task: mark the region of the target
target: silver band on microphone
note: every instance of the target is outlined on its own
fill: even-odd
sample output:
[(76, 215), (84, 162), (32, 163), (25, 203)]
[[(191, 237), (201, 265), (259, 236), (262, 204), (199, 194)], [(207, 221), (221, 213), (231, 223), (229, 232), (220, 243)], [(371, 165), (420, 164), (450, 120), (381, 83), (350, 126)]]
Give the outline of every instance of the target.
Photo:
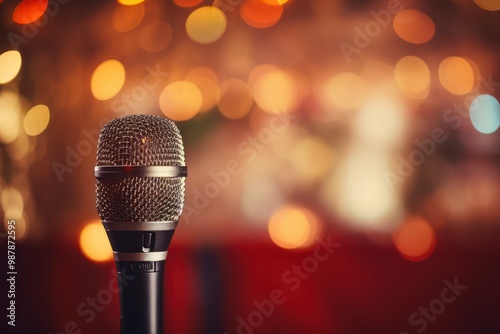
[(163, 251), (161, 252), (113, 252), (114, 257), (115, 261), (163, 261), (166, 259), (168, 251)]
[(95, 166), (94, 170), (94, 174), (96, 178), (105, 178), (128, 177), (164, 177), (168, 178), (181, 177), (187, 177), (187, 166)]
[(103, 224), (106, 231), (160, 231), (173, 230), (177, 227), (178, 221), (170, 221), (148, 222), (122, 222), (108, 221), (104, 221)]

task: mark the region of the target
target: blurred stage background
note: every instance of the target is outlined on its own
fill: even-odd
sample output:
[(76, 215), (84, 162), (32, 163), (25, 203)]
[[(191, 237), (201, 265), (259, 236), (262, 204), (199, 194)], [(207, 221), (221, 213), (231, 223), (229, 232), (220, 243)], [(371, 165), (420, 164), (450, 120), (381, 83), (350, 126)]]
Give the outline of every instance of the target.
[[(0, 1), (0, 172), (2, 275), (2, 333), (119, 333), (119, 307), (110, 249), (95, 208), (94, 166), (98, 133), (107, 119), (141, 113), (164, 115), (176, 121), (184, 137), (188, 172), (184, 214), (168, 253), (165, 288), (165, 327), (173, 333), (500, 333), (498, 302), (500, 295), (500, 178), (499, 171), (500, 79), (499, 58), (500, 0), (335, 0), (215, 0), (79, 1), (75, 0)], [(16, 328), (7, 326), (6, 232), (8, 219), (16, 220)]]

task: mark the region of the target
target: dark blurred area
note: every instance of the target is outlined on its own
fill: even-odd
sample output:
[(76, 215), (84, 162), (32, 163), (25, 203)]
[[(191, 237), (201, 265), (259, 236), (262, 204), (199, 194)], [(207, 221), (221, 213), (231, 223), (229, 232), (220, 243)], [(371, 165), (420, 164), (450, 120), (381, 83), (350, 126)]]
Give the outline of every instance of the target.
[[(408, 0), (305, 1), (291, 0), (156, 0), (82, 1), (70, 0), (0, 1), (0, 214), (3, 219), (0, 231), (2, 333), (116, 333), (120, 331), (118, 289), (127, 282), (118, 282), (110, 246), (95, 208), (95, 183), (93, 174), (99, 130), (110, 119), (132, 114), (162, 115), (175, 120), (183, 137), (189, 171), (183, 215), (169, 251), (165, 275), (165, 330), (171, 333), (500, 333), (500, 319), (497, 313), (500, 275), (500, 140), (499, 0), (412, 1)], [(15, 326), (9, 325), (9, 305), (15, 300)]]

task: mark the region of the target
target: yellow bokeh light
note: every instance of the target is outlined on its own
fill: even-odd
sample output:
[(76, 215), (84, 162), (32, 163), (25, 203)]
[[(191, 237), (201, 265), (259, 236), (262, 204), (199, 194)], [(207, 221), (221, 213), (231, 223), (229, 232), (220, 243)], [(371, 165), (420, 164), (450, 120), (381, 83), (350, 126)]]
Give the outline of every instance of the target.
[(471, 63), (467, 59), (459, 57), (448, 57), (441, 62), (438, 70), (439, 79), (444, 88), (451, 93), (457, 95), (462, 95), (467, 94), (474, 90), (479, 80)]
[(5, 52), (0, 55), (0, 84), (5, 84), (13, 80), (18, 74), (21, 68), (22, 60), (21, 55), (18, 51), (14, 50), (10, 50)]
[(157, 21), (149, 24), (142, 30), (139, 39), (139, 44), (142, 49), (148, 52), (158, 52), (164, 49), (169, 45), (172, 38), (172, 30), (171, 26), (168, 22), (162, 21)]
[(221, 114), (230, 119), (239, 119), (245, 117), (250, 112), (253, 105), (253, 98), (250, 90), (246, 83), (238, 79), (228, 79), (221, 84), (221, 94), (217, 106)]
[(317, 237), (319, 233), (319, 229), (318, 222), (314, 215), (309, 211), (297, 206), (288, 205), (280, 208), (271, 215), (268, 224), (268, 232), (272, 241), (281, 248), (290, 249), (300, 248), (309, 246)]
[(24, 121), (24, 129), (26, 133), (30, 136), (36, 136), (41, 133), (45, 130), (49, 123), (50, 117), (50, 113), (49, 108), (45, 105), (37, 105), (30, 109), (26, 115)]
[(426, 14), (418, 10), (408, 9), (410, 10), (403, 10), (397, 13), (393, 21), (393, 27), (397, 35), (402, 39), (407, 42), (415, 44), (421, 44), (430, 41), (435, 33), (435, 25), (432, 19)]
[(252, 87), (253, 95), (256, 103), (264, 111), (275, 114), (289, 111), (295, 107), (297, 100), (297, 94), (298, 90), (296, 85), (292, 78), (282, 71), (277, 70), (269, 72), (263, 74), (256, 79)]
[(125, 80), (125, 67), (117, 60), (111, 59), (100, 64), (93, 72), (91, 80), (91, 89), (95, 98), (99, 100), (107, 100), (112, 98), (120, 91), (124, 84)]
[(139, 4), (145, 1), (143, 0), (117, 0), (117, 2), (123, 5), (125, 5), (130, 6)]
[(16, 189), (12, 187), (8, 187), (3, 190), (1, 194), (1, 201), (2, 207), (5, 213), (5, 217), (8, 219), (16, 219), (20, 218), (23, 214), (24, 210), (24, 203), (23, 198), (20, 192)]
[(145, 12), (145, 7), (143, 3), (140, 3), (134, 6), (117, 6), (113, 14), (113, 27), (116, 31), (121, 32), (126, 32), (131, 30), (138, 26), (142, 22)]
[(496, 0), (473, 0), (476, 4), (476, 5), (485, 10), (490, 11), (496, 11), (500, 10), (500, 1)]
[(407, 218), (407, 221), (403, 224), (399, 230), (394, 233), (393, 238), (394, 244), (403, 257), (411, 261), (421, 261), (431, 255), (435, 247), (436, 241), (435, 233), (431, 225), (422, 217), (418, 216)]
[(0, 142), (5, 143), (11, 143), (18, 137), (21, 125), (20, 122), (20, 117), (21, 109), (19, 101), (19, 94), (9, 91), (0, 92)]
[(196, 85), (200, 90), (202, 94), (202, 105), (200, 108), (200, 112), (206, 112), (214, 108), (218, 101), (220, 96), (219, 80), (215, 72), (211, 68), (203, 66), (199, 66), (201, 67), (196, 67), (191, 70), (186, 77), (186, 80), (190, 81)]
[(322, 177), (324, 177), (331, 167), (333, 158), (333, 149), (320, 137), (309, 136), (299, 141), (294, 147), (291, 157), (293, 165), (297, 172), (303, 177), (308, 180), (316, 180)]
[(222, 36), (226, 29), (227, 21), (225, 14), (219, 8), (212, 6), (206, 6), (197, 9), (190, 14), (186, 21), (186, 31), (190, 39), (201, 44), (209, 44), (215, 42)]
[(323, 88), (321, 97), (325, 104), (330, 108), (349, 110), (356, 109), (362, 105), (366, 97), (366, 84), (363, 78), (353, 73), (345, 72), (336, 75), (327, 82)]
[(81, 231), (79, 240), (80, 248), (84, 255), (89, 259), (93, 261), (100, 262), (108, 261), (112, 259), (113, 255), (112, 251), (107, 235), (103, 226), (100, 221), (92, 221), (85, 226)]
[(202, 95), (198, 87), (190, 81), (176, 81), (164, 88), (160, 95), (159, 101), (162, 112), (169, 118), (175, 121), (183, 121), (188, 120), (195, 116), (199, 111), (202, 105)]
[(431, 78), (430, 71), (426, 63), (421, 59), (415, 56), (407, 56), (400, 59), (396, 65), (394, 71), (394, 76), (397, 87), (404, 95), (413, 99), (420, 100), (427, 98), (430, 91), (430, 82)]

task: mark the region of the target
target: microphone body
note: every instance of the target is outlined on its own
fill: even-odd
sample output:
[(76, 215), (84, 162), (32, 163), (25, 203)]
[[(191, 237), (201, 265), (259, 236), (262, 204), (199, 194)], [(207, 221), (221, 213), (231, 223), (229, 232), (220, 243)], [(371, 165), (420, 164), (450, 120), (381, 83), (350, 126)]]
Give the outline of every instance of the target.
[(120, 325), (122, 334), (163, 334), (163, 280), (166, 256), (182, 210), (184, 198), (184, 179), (187, 174), (187, 169), (184, 165), (184, 155), (181, 136), (173, 121), (158, 116), (134, 115), (115, 119), (104, 126), (99, 138), (96, 166), (94, 172), (96, 179), (97, 208), (112, 247), (119, 279), (129, 283), (120, 290)]

